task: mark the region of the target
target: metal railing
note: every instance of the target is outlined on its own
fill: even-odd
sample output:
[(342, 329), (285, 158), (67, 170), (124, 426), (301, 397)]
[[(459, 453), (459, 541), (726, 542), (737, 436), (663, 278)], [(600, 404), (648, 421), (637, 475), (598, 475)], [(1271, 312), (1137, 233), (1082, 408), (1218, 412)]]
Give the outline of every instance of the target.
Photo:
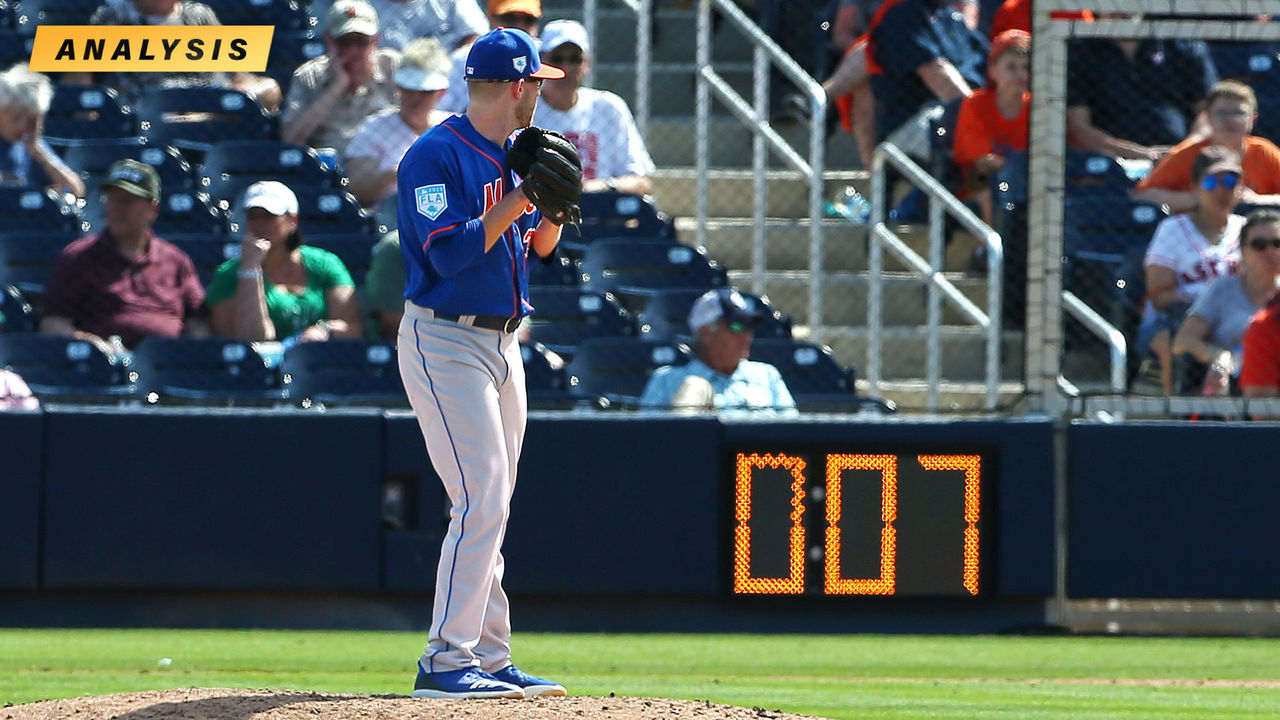
[(1107, 344), (1110, 358), (1110, 390), (1116, 394), (1123, 394), (1126, 390), (1127, 382), (1127, 341), (1122, 332), (1104, 319), (1101, 315), (1070, 291), (1063, 290), (1062, 294), (1063, 308), (1073, 317), (1080, 322), (1091, 332)]
[[(873, 157), (870, 227), (867, 378), (873, 394), (878, 394), (882, 375), (883, 291), (883, 250), (886, 246), (907, 266), (926, 280), (928, 291), (926, 379), (928, 410), (938, 410), (941, 379), (941, 301), (945, 298), (967, 318), (983, 330), (986, 338), (985, 359), (986, 409), (993, 410), (997, 408), (1001, 375), (1000, 355), (1004, 251), (1001, 237), (931, 175), (896, 146), (887, 142), (879, 145)], [(945, 233), (944, 212), (956, 220), (985, 247), (987, 264), (987, 313), (983, 312), (943, 275)], [(887, 164), (896, 169), (906, 181), (926, 194), (930, 201), (929, 227), (930, 257), (927, 261), (906, 245), (884, 222), (888, 188), (886, 174)]]
[[(827, 100), (823, 88), (730, 0), (699, 0), (697, 21), (696, 88), (697, 243), (706, 245), (709, 214), (709, 197), (711, 94), (724, 105), (753, 133), (754, 225), (752, 264), (753, 292), (760, 293), (764, 290), (767, 240), (765, 231), (767, 151), (771, 150), (809, 183), (810, 263), (809, 311), (810, 339), (820, 344), (824, 333), (822, 304), (824, 283), (822, 219), (825, 136), (824, 128)], [(771, 127), (768, 118), (770, 68), (776, 65), (810, 100), (810, 147), (807, 161)], [(749, 105), (713, 68), (711, 13), (714, 8), (754, 45), (753, 103)]]

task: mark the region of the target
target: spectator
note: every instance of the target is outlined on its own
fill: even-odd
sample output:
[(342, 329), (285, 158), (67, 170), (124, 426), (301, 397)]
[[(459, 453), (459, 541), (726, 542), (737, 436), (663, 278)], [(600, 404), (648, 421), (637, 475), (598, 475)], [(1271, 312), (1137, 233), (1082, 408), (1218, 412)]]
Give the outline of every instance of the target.
[(1208, 132), (1206, 122), (1196, 120), (1201, 102), (1219, 78), (1204, 41), (1147, 38), (1143, 39), (1081, 39), (1070, 44), (1068, 58), (1067, 122), (1068, 144), (1073, 147), (1123, 158), (1158, 160), (1173, 146), (1192, 134), (1202, 135)]
[(875, 62), (884, 70), (882, 74), (871, 76), (871, 86), (875, 95), (876, 140), (883, 140), (932, 100), (946, 102), (970, 95), (971, 89), (983, 85), (983, 65), (988, 47), (986, 39), (968, 25), (963, 14), (944, 0), (905, 0), (885, 10), (879, 24), (871, 32)]
[[(369, 0), (379, 18), (382, 32), (378, 43), (383, 47), (402, 51), (414, 40), (426, 37), (436, 38), (449, 53), (462, 45), (469, 45), (476, 37), (489, 29), (477, 0)], [(316, 0), (311, 3), (310, 13), (317, 18), (332, 4), (327, 0)]]
[(987, 60), (991, 86), (980, 89), (964, 99), (959, 107), (954, 135), (953, 161), (963, 171), (966, 193), (976, 199), (988, 224), (992, 222), (991, 192), (989, 186), (989, 177), (1003, 168), (1007, 154), (1027, 150), (1028, 141), (1030, 92), (1028, 92), (1030, 35), (1020, 30), (1008, 30), (995, 37)]
[(281, 116), (281, 136), (284, 141), (319, 148), (331, 148), (339, 156), (344, 155), (348, 143), (366, 118), (384, 108), (394, 105), (398, 93), (394, 80), (400, 61), (400, 53), (396, 50), (378, 47), (379, 20), (373, 8), (366, 0), (336, 0), (325, 16), (325, 54), (307, 61), (294, 72), (285, 108)]
[(1029, 34), (1031, 30), (1031, 0), (1004, 0), (993, 16), (990, 31), (990, 37), (993, 42), (1000, 33), (1009, 30), (1021, 30)]
[(1239, 157), (1231, 149), (1220, 146), (1209, 146), (1200, 152), (1192, 166), (1192, 175), (1197, 188), (1197, 206), (1192, 211), (1165, 219), (1157, 227), (1144, 259), (1147, 295), (1136, 343), (1139, 351), (1152, 353), (1159, 361), (1161, 382), (1165, 394), (1172, 394), (1172, 338), (1189, 306), (1213, 278), (1234, 273), (1240, 257), (1239, 236), (1245, 218), (1233, 213), (1243, 190)]
[(345, 166), (349, 181), (349, 190), (365, 207), (375, 207), (395, 193), (398, 164), (409, 146), (424, 132), (449, 116), (434, 109), (448, 85), (449, 57), (438, 41), (432, 38), (422, 38), (410, 44), (405, 50), (400, 68), (393, 77), (401, 95), (398, 104), (379, 111), (365, 121), (347, 147)]
[[(822, 85), (830, 107), (834, 107), (845, 129), (855, 136), (863, 166), (869, 168), (876, 143), (874, 107), (874, 98), (870, 88), (871, 74), (880, 74), (883, 70), (875, 63), (873, 46), (870, 40), (872, 32), (888, 9), (903, 0), (887, 0), (879, 5), (869, 20), (864, 17), (868, 5), (860, 0), (840, 0), (832, 27), (832, 43), (844, 51), (835, 69)], [(802, 102), (801, 115), (807, 115), (807, 102)], [(861, 35), (857, 34), (858, 28), (867, 28)]]
[[(491, 30), (501, 27), (521, 29), (537, 40), (542, 11), (540, 0), (490, 0), (487, 15)], [(465, 112), (469, 102), (468, 88), (464, 75), (465, 61), (470, 49), (470, 43), (466, 43), (453, 52), (451, 57), (453, 64), (452, 71), (449, 76), (449, 89), (436, 107), (442, 111), (457, 114)]]
[(400, 322), (404, 312), (406, 275), (398, 231), (390, 231), (373, 247), (371, 263), (366, 275), (365, 290), (366, 309), (372, 332), (378, 337), (391, 342), (396, 342)]
[[(151, 90), (167, 87), (228, 87), (239, 90), (254, 97), (273, 115), (279, 108), (283, 94), (278, 83), (269, 76), (240, 72), (228, 74), (221, 72), (124, 72), (99, 75), (92, 72), (71, 72), (62, 74), (61, 82), (83, 84), (104, 83), (116, 89), (127, 104), (134, 105)], [(146, 25), (207, 26), (220, 24), (215, 12), (204, 3), (181, 0), (109, 0), (97, 8), (90, 20), (92, 25)]]
[(271, 180), (257, 182), (246, 189), (243, 202), (246, 226), (239, 258), (227, 261), (217, 271), (210, 285), (208, 296), (213, 331), (217, 335), (248, 341), (278, 340), (286, 342), (326, 341), (332, 337), (361, 337), (364, 330), (350, 273), (337, 256), (325, 250), (304, 245), (304, 238), (298, 227), (298, 200), (286, 185)]
[(1190, 168), (1199, 152), (1208, 145), (1220, 145), (1233, 149), (1241, 158), (1244, 185), (1241, 202), (1252, 204), (1280, 204), (1280, 148), (1268, 140), (1251, 134), (1257, 114), (1257, 101), (1254, 91), (1246, 84), (1233, 80), (1225, 80), (1215, 84), (1206, 99), (1206, 111), (1210, 132), (1206, 139), (1190, 139), (1179, 144), (1157, 163), (1149, 175), (1139, 182), (1132, 193), (1135, 199), (1156, 204), (1167, 204), (1173, 213), (1193, 209), (1197, 197), (1192, 187)]
[(591, 64), (590, 44), (584, 26), (573, 20), (557, 20), (548, 24), (543, 32), (540, 54), (543, 62), (565, 70), (564, 78), (546, 80), (534, 118), (535, 125), (562, 133), (577, 146), (583, 165), (583, 191), (590, 192), (613, 190), (646, 195), (651, 189), (650, 177), (655, 168), (625, 101), (613, 93), (581, 86)]
[(39, 327), (41, 333), (71, 336), (91, 342), (114, 356), (114, 345), (107, 339), (117, 335), (125, 348), (131, 349), (148, 336), (206, 335), (208, 329), (203, 313), (205, 294), (192, 259), (180, 249), (156, 236), (151, 227), (158, 215), (161, 190), (158, 173), (149, 165), (129, 158), (113, 163), (101, 185), (106, 227), (102, 232), (74, 241), (61, 251), (43, 291), (43, 315)]
[(62, 161), (47, 143), (43, 135), (44, 116), (48, 111), (53, 95), (52, 84), (46, 76), (28, 71), (20, 63), (0, 74), (0, 186), (25, 187), (53, 187), (70, 192), (80, 199), (85, 195), (84, 185), (79, 176)]
[(1204, 388), (1205, 394), (1226, 394), (1231, 380), (1239, 371), (1244, 334), (1252, 317), (1275, 295), (1280, 277), (1280, 212), (1269, 208), (1256, 210), (1248, 215), (1240, 232), (1241, 260), (1237, 274), (1218, 278), (1209, 284), (1192, 305), (1176, 334), (1173, 344), (1173, 355), (1189, 354), (1198, 362), (1208, 367)]
[(0, 368), (0, 411), (17, 410), (35, 410), (40, 408), (39, 400), (32, 393), (30, 389), (18, 374), (5, 368)]
[(640, 400), (641, 407), (693, 410), (748, 410), (796, 415), (795, 403), (778, 370), (769, 364), (748, 360), (754, 329), (763, 319), (762, 313), (731, 287), (708, 291), (696, 300), (690, 311), (689, 325), (696, 337), (694, 343), (695, 359), (683, 366), (665, 366), (654, 371)]
[[(1245, 332), (1239, 381), (1243, 396), (1248, 397), (1274, 398), (1280, 395), (1280, 296), (1276, 296), (1259, 312), (1252, 319)], [(1270, 414), (1251, 412), (1252, 419), (1266, 419)]]

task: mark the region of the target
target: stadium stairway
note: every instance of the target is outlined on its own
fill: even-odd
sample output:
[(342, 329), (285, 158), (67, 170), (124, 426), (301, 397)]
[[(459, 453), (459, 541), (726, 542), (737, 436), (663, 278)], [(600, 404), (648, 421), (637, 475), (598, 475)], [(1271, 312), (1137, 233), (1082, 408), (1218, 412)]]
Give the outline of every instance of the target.
[[(751, 270), (751, 242), (753, 222), (752, 133), (713, 99), (709, 221), (705, 243), (709, 255), (728, 269), (732, 284), (767, 294), (777, 308), (795, 320), (797, 337), (808, 336), (809, 246), (808, 188), (798, 175), (772, 156), (767, 177), (767, 267), (763, 288), (754, 288)], [(696, 14), (689, 2), (659, 2), (654, 22), (651, 116), (646, 142), (656, 164), (653, 193), (660, 209), (674, 217), (681, 242), (697, 245), (694, 97)], [(861, 385), (867, 358), (867, 230), (842, 219), (823, 219), (827, 292), (823, 310), (826, 332), (823, 338), (841, 364), (857, 366)], [(883, 382), (879, 393), (905, 409), (926, 407), (925, 358), (926, 284), (886, 253), (885, 316)], [(984, 407), (985, 342), (981, 332), (944, 303), (942, 373), (949, 382), (941, 397), (941, 409), (976, 410)], [(635, 107), (635, 13), (617, 0), (600, 0), (595, 41), (595, 86), (615, 92)], [(869, 196), (869, 175), (860, 166), (852, 136), (838, 131), (827, 140), (824, 198), (849, 185)], [(749, 102), (751, 97), (751, 45), (726, 22), (713, 35), (716, 70)], [(958, 232), (946, 250), (946, 276), (980, 308), (986, 307), (986, 280), (964, 275), (977, 243)], [(1022, 393), (1022, 333), (1006, 333), (1000, 405), (1009, 406)], [(544, 0), (544, 21), (582, 17), (581, 2)], [(796, 122), (779, 122), (773, 127), (807, 156), (808, 127)], [(912, 248), (927, 258), (927, 228), (903, 225), (898, 231)]]

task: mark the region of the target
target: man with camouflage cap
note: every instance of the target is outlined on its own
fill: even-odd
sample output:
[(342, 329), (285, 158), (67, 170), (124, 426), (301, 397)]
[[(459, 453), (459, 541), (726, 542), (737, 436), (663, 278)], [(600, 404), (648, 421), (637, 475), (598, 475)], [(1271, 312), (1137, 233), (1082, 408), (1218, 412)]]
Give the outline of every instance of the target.
[(205, 293), (192, 260), (184, 251), (155, 235), (151, 228), (159, 213), (161, 193), (159, 175), (151, 165), (127, 158), (112, 165), (101, 185), (105, 230), (74, 241), (62, 250), (44, 288), (41, 333), (65, 335), (92, 342), (111, 354), (110, 336), (118, 336), (124, 347), (131, 349), (147, 336), (207, 335), (207, 323), (202, 316)]

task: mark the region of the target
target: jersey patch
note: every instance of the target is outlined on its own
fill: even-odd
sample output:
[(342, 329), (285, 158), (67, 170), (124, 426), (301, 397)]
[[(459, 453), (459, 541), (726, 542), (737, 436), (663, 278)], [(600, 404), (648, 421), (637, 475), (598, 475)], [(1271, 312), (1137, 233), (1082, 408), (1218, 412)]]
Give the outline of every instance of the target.
[(431, 220), (436, 220), (448, 207), (444, 184), (435, 184), (416, 188), (415, 193), (417, 211)]

